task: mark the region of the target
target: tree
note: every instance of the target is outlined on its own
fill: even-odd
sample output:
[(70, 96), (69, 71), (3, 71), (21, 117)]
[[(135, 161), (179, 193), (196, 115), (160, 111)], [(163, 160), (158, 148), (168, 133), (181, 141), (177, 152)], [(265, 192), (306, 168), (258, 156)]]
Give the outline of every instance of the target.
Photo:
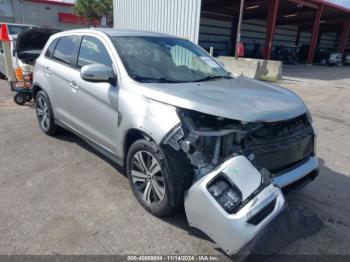
[(102, 16), (103, 17), (105, 16), (107, 20), (107, 24), (111, 24), (113, 20), (113, 0), (77, 0), (76, 4), (74, 8), (74, 13), (78, 15), (86, 18), (86, 24), (91, 25), (95, 19), (100, 20)]
[(84, 17), (86, 20), (87, 25), (91, 25), (94, 19), (100, 19), (100, 15), (98, 11), (99, 1), (95, 0), (77, 0), (77, 1), (74, 7), (74, 12), (76, 15)]
[(97, 11), (100, 16), (101, 17), (105, 16), (107, 21), (107, 24), (111, 24), (113, 21), (113, 0), (97, 0)]

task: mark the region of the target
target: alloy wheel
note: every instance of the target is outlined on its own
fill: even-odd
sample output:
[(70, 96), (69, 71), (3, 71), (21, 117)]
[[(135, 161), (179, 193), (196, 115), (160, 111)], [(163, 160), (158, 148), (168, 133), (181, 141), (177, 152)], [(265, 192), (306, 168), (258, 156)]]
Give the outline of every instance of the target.
[(50, 115), (48, 106), (47, 102), (43, 96), (39, 96), (36, 102), (36, 108), (37, 114), (41, 128), (45, 131), (49, 130), (50, 126)]
[(131, 166), (131, 177), (138, 194), (142, 196), (143, 201), (149, 205), (157, 205), (163, 201), (165, 197), (166, 187), (165, 180), (159, 163), (157, 159), (150, 153), (146, 151), (139, 151), (134, 154), (132, 159)]

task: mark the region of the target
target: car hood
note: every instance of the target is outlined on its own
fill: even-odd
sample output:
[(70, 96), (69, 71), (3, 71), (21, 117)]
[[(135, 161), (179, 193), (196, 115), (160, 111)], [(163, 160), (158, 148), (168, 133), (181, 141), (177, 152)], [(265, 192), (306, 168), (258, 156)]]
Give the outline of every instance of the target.
[(165, 83), (148, 83), (143, 85), (145, 88), (144, 95), (148, 98), (178, 107), (192, 110), (208, 114), (246, 122), (274, 122), (294, 118), (306, 112), (307, 108), (301, 99), (294, 93), (284, 88), (263, 82), (242, 77), (238, 77), (232, 79), (192, 83), (171, 84)]

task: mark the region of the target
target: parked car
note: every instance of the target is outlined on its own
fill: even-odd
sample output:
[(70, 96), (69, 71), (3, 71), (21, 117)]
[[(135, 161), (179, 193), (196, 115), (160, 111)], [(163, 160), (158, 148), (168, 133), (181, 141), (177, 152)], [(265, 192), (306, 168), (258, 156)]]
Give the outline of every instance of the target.
[[(19, 24), (7, 23), (5, 23), (7, 26), (9, 34), (9, 38), (11, 39), (11, 51), (13, 54), (13, 61), (15, 61), (15, 54), (14, 50), (16, 45), (17, 35), (22, 33), (29, 29), (36, 27), (32, 25)], [(7, 75), (6, 67), (5, 66), (4, 55), (2, 46), (2, 42), (0, 42), (0, 78), (5, 79)]]
[[(22, 70), (26, 71), (31, 72), (32, 68), (31, 67), (36, 59), (40, 54), (47, 41), (51, 35), (61, 31), (61, 30), (49, 28), (43, 28), (31, 26), (18, 26), (19, 29), (13, 25), (8, 25), (9, 35), (10, 33), (12, 57), (14, 69), (20, 68)], [(0, 50), (0, 73), (4, 76), (6, 76), (6, 70), (4, 61), (4, 57), (2, 47)], [(13, 32), (21, 32), (17, 35), (11, 33)]]
[(314, 60), (321, 65), (327, 65), (329, 66), (338, 65), (342, 63), (342, 54), (337, 51), (326, 48), (317, 48), (315, 52), (315, 55)]
[[(57, 29), (32, 27), (27, 29), (18, 35), (10, 35), (11, 43), (10, 41), (11, 48), (10, 53), (7, 57), (12, 57), (12, 67), (15, 77), (14, 79), (8, 79), (12, 91), (16, 91), (17, 93), (14, 97), (14, 101), (21, 106), (32, 99), (31, 85), (33, 65), (36, 59), (40, 54), (50, 36), (61, 31)], [(5, 65), (5, 57), (4, 50), (1, 49), (0, 56), (0, 75), (4, 80), (9, 76)], [(10, 66), (11, 62), (9, 62)]]
[(131, 188), (136, 198), (145, 209), (157, 216), (167, 215), (180, 205), (184, 205), (189, 224), (202, 230), (221, 246), (226, 253), (233, 254), (245, 245), (285, 209), (284, 198), (281, 190), (312, 180), (316, 177), (318, 164), (315, 154), (315, 132), (310, 115), (305, 105), (296, 94), (284, 88), (240, 76), (232, 76), (204, 50), (188, 40), (156, 33), (109, 29), (81, 29), (59, 33), (51, 36), (34, 67), (33, 92), (36, 98), (36, 114), (41, 131), (49, 135), (55, 135), (60, 127), (70, 130), (81, 137), (97, 150), (126, 169)]
[[(326, 65), (330, 66), (337, 65), (342, 63), (342, 54), (337, 51), (326, 48), (325, 48), (320, 47), (315, 49), (314, 59), (314, 63), (317, 63), (321, 65)], [(309, 49), (309, 45), (303, 45), (300, 50), (299, 55), (300, 61), (306, 61), (307, 59)]]
[(350, 49), (346, 49), (343, 57), (343, 64), (346, 65), (350, 65)]
[(272, 56), (273, 59), (276, 60), (282, 61), (284, 64), (288, 64), (295, 65), (299, 63), (299, 59), (298, 55), (299, 51), (299, 46), (291, 45), (281, 45), (276, 47)]

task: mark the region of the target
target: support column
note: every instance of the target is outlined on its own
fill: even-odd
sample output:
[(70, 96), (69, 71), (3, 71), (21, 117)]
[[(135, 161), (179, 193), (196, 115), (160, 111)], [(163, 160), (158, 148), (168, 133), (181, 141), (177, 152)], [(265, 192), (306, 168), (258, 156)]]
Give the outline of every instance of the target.
[(309, 50), (308, 55), (307, 62), (308, 64), (312, 64), (313, 62), (315, 50), (317, 43), (319, 35), (319, 31), (320, 23), (321, 18), (323, 9), (323, 5), (320, 5), (316, 12), (313, 28), (312, 32), (312, 36)]
[(339, 51), (343, 56), (344, 54), (347, 42), (349, 36), (350, 28), (350, 19), (344, 23), (340, 40)]
[(271, 0), (269, 1), (268, 10), (267, 29), (265, 40), (264, 53), (263, 52), (264, 59), (269, 59), (271, 58), (272, 48), (272, 44), (274, 36), (277, 18), (278, 14), (279, 4), (280, 0)]
[(301, 27), (299, 26), (297, 30), (297, 34), (295, 44), (297, 46), (299, 46), (300, 42), (301, 31)]

